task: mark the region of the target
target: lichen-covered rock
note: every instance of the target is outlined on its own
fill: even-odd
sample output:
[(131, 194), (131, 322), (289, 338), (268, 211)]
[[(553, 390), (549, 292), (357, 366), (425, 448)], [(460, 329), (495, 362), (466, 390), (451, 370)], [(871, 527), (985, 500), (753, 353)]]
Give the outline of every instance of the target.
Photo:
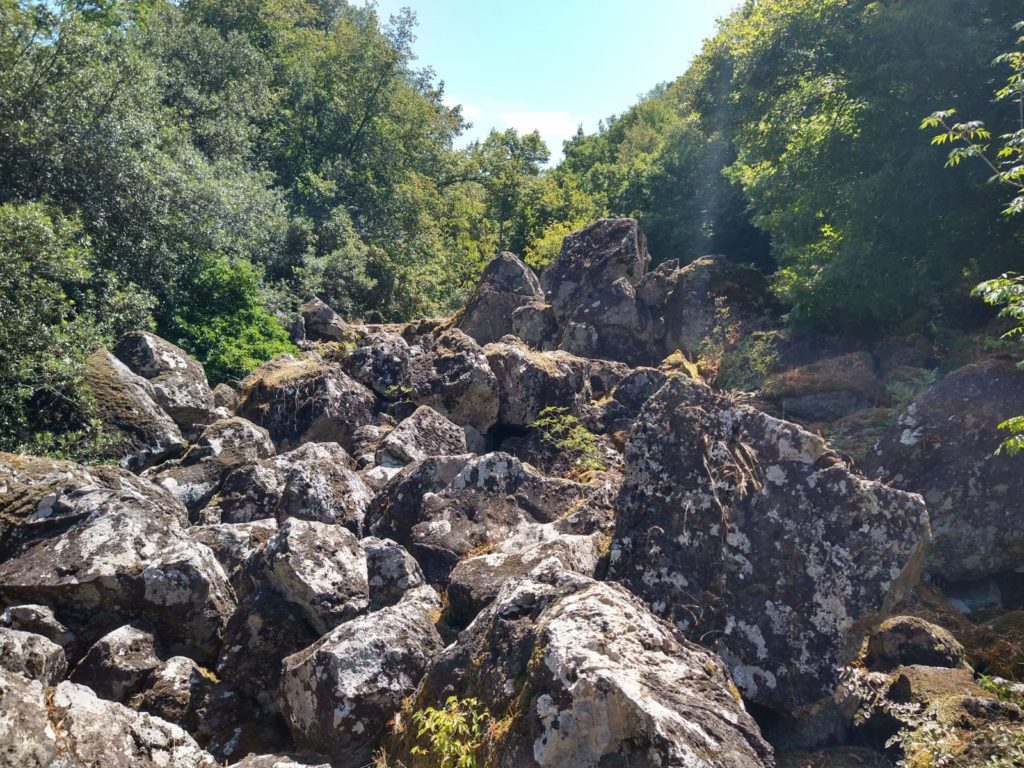
[(2, 532), (0, 547), (4, 559), (0, 566), (0, 599), (8, 604), (35, 603), (51, 606), (66, 625), (87, 642), (108, 630), (113, 620), (129, 621), (147, 619), (154, 623), (170, 650), (180, 649), (200, 660), (216, 656), (221, 632), (234, 607), (234, 595), (224, 571), (210, 550), (192, 540), (180, 522), (185, 511), (162, 490), (140, 478), (131, 479), (110, 470), (76, 468), (68, 462), (26, 461), (0, 462), (6, 491), (0, 499), (7, 521), (22, 513), (21, 522)]
[(275, 455), (275, 449), (266, 430), (241, 417), (218, 420), (207, 426), (181, 459), (163, 464), (146, 472), (145, 476), (160, 486), (186, 506), (190, 513), (197, 513), (219, 489), (225, 476), (238, 465)]
[(305, 336), (312, 340), (337, 340), (344, 337), (347, 325), (325, 302), (314, 296), (305, 302), (300, 308), (299, 313), (302, 318)]
[(464, 430), (428, 406), (420, 406), (413, 414), (401, 422), (382, 439), (377, 450), (376, 462), (380, 465), (389, 461), (401, 465), (421, 460), (430, 456), (453, 455), (466, 453), (466, 438)]
[(650, 768), (766, 768), (773, 765), (771, 747), (761, 739), (757, 726), (745, 710), (721, 660), (713, 653), (679, 639), (673, 629), (619, 585), (596, 581), (546, 564), (527, 577), (508, 581), (494, 602), (433, 663), (418, 690), (414, 708), (440, 706), (449, 695), (486, 701), (492, 719), (504, 726), (488, 747), (487, 764), (502, 768), (626, 765)]
[(207, 522), (240, 523), (272, 518), (282, 522), (289, 517), (342, 525), (356, 533), (360, 532), (364, 516), (373, 494), (363, 480), (352, 468), (352, 459), (338, 443), (307, 443), (292, 451), (238, 467), (226, 478), (218, 494), (201, 514)]
[(125, 625), (107, 634), (94, 643), (72, 672), (71, 680), (77, 684), (88, 686), (100, 697), (126, 704), (131, 696), (141, 691), (148, 681), (151, 673), (162, 665), (152, 633), (141, 628)]
[(660, 310), (664, 320), (664, 354), (670, 354), (677, 349), (694, 359), (705, 339), (714, 338), (727, 348), (763, 325), (765, 312), (772, 306), (766, 280), (762, 274), (753, 268), (737, 264), (721, 256), (708, 256), (696, 260), (674, 272), (670, 278), (672, 287)]
[(558, 329), (558, 325), (551, 305), (540, 301), (532, 301), (518, 307), (512, 312), (511, 321), (511, 333), (533, 348), (541, 350), (548, 350), (553, 348)]
[(133, 471), (139, 471), (160, 461), (180, 455), (187, 445), (178, 426), (156, 401), (156, 393), (152, 384), (132, 371), (106, 349), (99, 349), (88, 357), (82, 370), (85, 385), (96, 399), (98, 417), (117, 438), (103, 453), (104, 458), (117, 459)]
[(279, 696), (282, 713), (299, 747), (328, 754), (341, 764), (359, 766), (366, 764), (385, 732), (387, 723), (398, 711), (404, 698), (411, 694), (428, 664), (444, 646), (434, 626), (434, 616), (440, 612), (440, 602), (431, 587), (423, 586), (408, 593), (400, 603), (341, 625), (309, 647), (284, 660)]
[(729, 666), (738, 685), (755, 702), (793, 715), (833, 692), (839, 668), (855, 655), (860, 631), (917, 581), (928, 538), (928, 519), (922, 498), (853, 475), (820, 437), (735, 402), (681, 376), (674, 376), (646, 403), (634, 426), (626, 451), (626, 479), (619, 496), (616, 538), (611, 555), (611, 573), (693, 638), (710, 638)]
[(919, 618), (910, 616), (898, 616), (885, 620), (868, 638), (864, 662), (873, 669), (888, 669), (905, 665), (923, 665), (937, 667), (969, 669), (964, 648), (949, 631)]
[(461, 426), (470, 426), (485, 434), (496, 422), (498, 415), (498, 399), (496, 379), (480, 346), (467, 335), (456, 329), (451, 329), (442, 333), (429, 351), (409, 361), (411, 397), (418, 404), (427, 405)]
[(152, 672), (145, 688), (130, 699), (129, 703), (132, 708), (149, 713), (195, 733), (203, 728), (209, 696), (215, 683), (214, 674), (199, 666), (193, 659), (174, 655)]
[(271, 537), (278, 532), (278, 522), (272, 518), (256, 520), (248, 523), (221, 523), (202, 526), (193, 526), (188, 530), (193, 539), (209, 547), (230, 577), (233, 577), (253, 553), (261, 549)]
[(407, 592), (424, 584), (425, 578), (419, 565), (409, 552), (392, 540), (368, 537), (361, 540), (359, 544), (366, 556), (370, 606), (371, 612), (398, 603)]
[(583, 357), (622, 360), (634, 363), (650, 363), (659, 358), (659, 347), (651, 342), (655, 323), (646, 307), (637, 302), (634, 286), (624, 276), (593, 294), (586, 303), (576, 309), (564, 326), (559, 342), (559, 348)]
[(377, 402), (372, 392), (346, 375), (339, 365), (328, 362), (316, 353), (308, 353), (300, 357), (286, 355), (267, 362), (241, 382), (237, 413), (266, 429), (280, 450), (289, 450), (307, 442), (339, 442), (347, 449), (351, 447), (351, 437), (358, 427), (373, 422)]
[(529, 303), (543, 301), (544, 295), (539, 281), (531, 269), (511, 253), (503, 252), (490, 261), (483, 271), (476, 291), (459, 320), (458, 327), (481, 345), (489, 344), (514, 331), (512, 317), (515, 310)]
[(151, 333), (140, 331), (125, 335), (113, 349), (113, 354), (134, 373), (149, 381), (152, 386), (154, 399), (182, 430), (188, 431), (195, 425), (207, 423), (215, 406), (214, 397), (201, 364), (177, 346)]
[(495, 374), (500, 402), (497, 418), (498, 423), (508, 426), (527, 427), (534, 422), (545, 407), (553, 406), (568, 408), (570, 412), (578, 413), (590, 397), (588, 361), (565, 352), (538, 352), (518, 343), (495, 343), (485, 347), (486, 360)]
[(926, 499), (932, 520), (933, 540), (926, 563), (926, 571), (950, 581), (965, 581), (1019, 569), (1024, 559), (1024, 473), (1019, 460), (995, 452), (1005, 436), (996, 428), (999, 423), (1024, 412), (1024, 372), (1017, 369), (1011, 361), (994, 359), (961, 368), (937, 383), (901, 416), (898, 423), (880, 441), (865, 467), (866, 474), (889, 481), (894, 487), (919, 493)]
[(650, 260), (644, 235), (634, 219), (602, 219), (564, 238), (560, 256), (543, 271), (541, 281), (554, 312), (560, 323), (568, 319), (580, 308), (591, 302), (594, 295), (620, 278), (624, 278), (634, 286), (645, 273)]
[(147, 714), (139, 713), (120, 704), (97, 698), (88, 688), (65, 681), (51, 689), (21, 676), (0, 671), (0, 763), (21, 768), (151, 768), (214, 768), (216, 764), (211, 756), (200, 748), (188, 733), (179, 727)]
[(428, 459), (410, 466), (397, 476), (376, 496), (368, 514), (369, 530), (376, 536), (391, 538), (406, 547), (420, 564), (429, 583), (444, 584), (455, 565), (466, 556), (486, 549), (532, 525), (551, 522), (565, 515), (595, 492), (594, 486), (546, 476), (508, 454), (497, 452), (478, 457), (443, 457)]
[(0, 627), (16, 630), (43, 636), (55, 644), (66, 650), (74, 644), (76, 639), (75, 634), (61, 623), (56, 617), (52, 609), (46, 606), (27, 604), (9, 606), (0, 615)]
[(291, 518), (285, 521), (262, 549), (249, 558), (244, 567), (241, 593), (248, 594), (268, 587), (284, 600), (297, 606), (306, 621), (320, 634), (326, 633), (339, 624), (365, 611), (369, 605), (366, 556), (353, 533), (341, 526)]
[(401, 335), (387, 331), (378, 331), (359, 338), (356, 349), (324, 350), (324, 355), (329, 359), (338, 359), (348, 375), (372, 390), (382, 398), (394, 399), (406, 395), (408, 387), (410, 351), (409, 345)]
[(217, 409), (223, 409), (232, 415), (238, 404), (238, 392), (230, 385), (225, 383), (221, 383), (213, 387), (214, 407)]
[(40, 681), (46, 685), (56, 685), (65, 677), (67, 670), (67, 661), (63, 648), (45, 637), (33, 633), (0, 627), (0, 669)]

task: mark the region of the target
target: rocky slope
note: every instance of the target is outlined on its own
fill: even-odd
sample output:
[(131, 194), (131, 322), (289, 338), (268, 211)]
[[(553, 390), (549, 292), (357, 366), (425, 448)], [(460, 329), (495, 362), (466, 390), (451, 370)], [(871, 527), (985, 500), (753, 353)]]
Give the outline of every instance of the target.
[[(88, 466), (27, 456), (0, 455), (0, 762), (11, 766), (439, 765), (440, 755), (419, 732), (417, 714), (446, 706), (489, 714), (474, 742), (479, 766), (763, 768), (802, 759), (791, 751), (852, 743), (880, 747), (895, 732), (918, 733), (928, 717), (970, 745), (972, 737), (1020, 728), (1016, 705), (975, 684), (970, 665), (1011, 676), (1024, 674), (1014, 613), (1024, 606), (1024, 549), (1019, 540), (1024, 472), (993, 452), (995, 423), (1024, 402), (1024, 375), (999, 360), (959, 371), (940, 382), (881, 436), (862, 475), (817, 433), (784, 418), (784, 410), (809, 424), (874, 407), (874, 365), (849, 352), (804, 362), (774, 377), (754, 400), (708, 387), (692, 363), (708, 340), (729, 349), (769, 325), (775, 308), (758, 273), (716, 257), (650, 270), (644, 235), (632, 220), (603, 220), (567, 238), (561, 256), (539, 279), (511, 253), (494, 258), (468, 307), (454, 319), (382, 327), (349, 324), (316, 299), (304, 305), (304, 353), (271, 360), (238, 385), (211, 390), (200, 365), (173, 344), (143, 332), (90, 357), (87, 375), (117, 441), (109, 465)], [(987, 759), (1006, 747), (970, 747)]]

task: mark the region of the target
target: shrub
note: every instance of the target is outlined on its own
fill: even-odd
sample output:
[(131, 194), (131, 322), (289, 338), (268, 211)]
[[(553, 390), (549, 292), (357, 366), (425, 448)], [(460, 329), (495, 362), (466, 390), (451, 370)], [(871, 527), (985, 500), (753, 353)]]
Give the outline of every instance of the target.
[(429, 757), (436, 761), (438, 768), (478, 768), (477, 754), (485, 741), (485, 724), (489, 718), (489, 712), (474, 698), (460, 699), (451, 695), (440, 710), (429, 706), (412, 714), (412, 720), (418, 726), (417, 739), (427, 738), (430, 747), (413, 747), (412, 754)]
[(585, 471), (603, 471), (607, 468), (603, 464), (598, 438), (581, 424), (578, 418), (568, 413), (567, 407), (545, 407), (531, 426), (541, 431), (544, 440), (560, 451), (569, 455), (575, 468)]

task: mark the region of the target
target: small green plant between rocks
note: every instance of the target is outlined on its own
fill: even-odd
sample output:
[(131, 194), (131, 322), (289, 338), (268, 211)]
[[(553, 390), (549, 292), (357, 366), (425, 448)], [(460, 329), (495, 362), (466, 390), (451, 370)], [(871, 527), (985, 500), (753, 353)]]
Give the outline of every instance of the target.
[(560, 451), (567, 453), (573, 458), (575, 468), (585, 471), (603, 471), (607, 468), (602, 461), (598, 438), (564, 407), (549, 406), (543, 409), (531, 426), (541, 431), (544, 440)]
[(410, 752), (415, 755), (433, 758), (439, 768), (478, 768), (478, 754), (485, 740), (485, 725), (491, 716), (476, 698), (460, 699), (451, 695), (440, 710), (431, 706), (413, 713), (412, 719), (417, 728), (417, 740), (427, 739), (429, 747), (414, 746)]

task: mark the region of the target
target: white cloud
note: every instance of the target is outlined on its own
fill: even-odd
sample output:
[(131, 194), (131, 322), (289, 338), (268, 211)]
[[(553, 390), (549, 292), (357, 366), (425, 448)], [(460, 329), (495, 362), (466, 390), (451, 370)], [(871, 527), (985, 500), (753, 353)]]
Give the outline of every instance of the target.
[(576, 133), (580, 120), (574, 119), (570, 113), (563, 111), (510, 111), (500, 113), (499, 118), (504, 127), (513, 127), (520, 133), (529, 133), (535, 130), (539, 132), (551, 151), (553, 158), (561, 154), (562, 142), (569, 139)]

